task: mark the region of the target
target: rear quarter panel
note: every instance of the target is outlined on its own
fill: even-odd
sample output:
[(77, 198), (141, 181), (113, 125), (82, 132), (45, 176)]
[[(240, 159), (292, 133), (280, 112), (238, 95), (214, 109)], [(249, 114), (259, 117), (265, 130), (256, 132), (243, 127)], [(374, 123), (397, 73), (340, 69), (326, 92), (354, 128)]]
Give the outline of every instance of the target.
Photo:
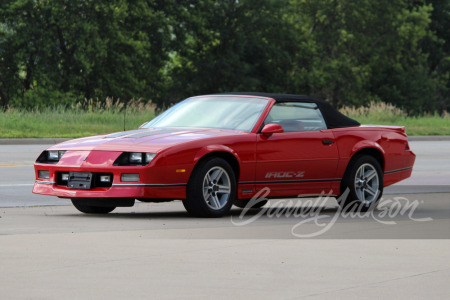
[[(382, 155), (383, 159), (381, 166), (385, 175), (384, 186), (387, 186), (410, 176), (412, 167), (415, 160), (415, 156), (413, 152), (405, 149), (407, 144), (407, 138), (403, 127), (387, 126), (359, 126), (361, 127), (341, 128), (333, 130), (338, 148), (340, 159), (338, 165), (337, 175), (342, 178), (351, 159), (357, 152), (366, 149), (375, 149)], [(400, 171), (401, 174), (390, 175), (409, 167), (410, 170)]]

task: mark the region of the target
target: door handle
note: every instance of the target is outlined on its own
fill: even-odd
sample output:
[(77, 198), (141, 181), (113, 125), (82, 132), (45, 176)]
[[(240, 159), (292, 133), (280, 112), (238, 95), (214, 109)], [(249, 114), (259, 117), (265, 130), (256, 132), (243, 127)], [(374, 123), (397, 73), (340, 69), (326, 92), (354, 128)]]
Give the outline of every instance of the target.
[(330, 145), (334, 143), (334, 141), (332, 140), (322, 140), (322, 143), (325, 145)]

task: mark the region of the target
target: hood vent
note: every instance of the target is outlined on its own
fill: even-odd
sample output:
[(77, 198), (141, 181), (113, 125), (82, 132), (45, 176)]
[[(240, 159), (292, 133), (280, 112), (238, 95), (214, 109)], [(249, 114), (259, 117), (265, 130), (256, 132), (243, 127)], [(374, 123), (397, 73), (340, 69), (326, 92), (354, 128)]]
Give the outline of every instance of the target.
[(130, 131), (127, 131), (121, 132), (110, 134), (104, 137), (107, 138), (116, 138), (121, 137), (127, 135), (133, 134), (139, 132), (143, 131), (141, 130), (134, 130)]
[(179, 130), (151, 130), (142, 132), (142, 130), (139, 131), (141, 132), (127, 136), (125, 137), (128, 138), (139, 138), (144, 137), (161, 134), (165, 134), (169, 133), (180, 132)]

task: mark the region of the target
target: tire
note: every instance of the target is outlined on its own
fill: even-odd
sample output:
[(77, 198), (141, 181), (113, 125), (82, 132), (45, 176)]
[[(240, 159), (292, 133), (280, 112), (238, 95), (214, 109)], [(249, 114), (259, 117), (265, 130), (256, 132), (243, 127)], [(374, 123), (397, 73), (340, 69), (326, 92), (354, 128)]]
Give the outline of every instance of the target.
[(199, 162), (192, 173), (187, 186), (186, 197), (183, 204), (189, 214), (196, 217), (221, 217), (229, 212), (234, 201), (236, 193), (236, 181), (234, 172), (228, 162), (221, 158), (215, 157)]
[(113, 211), (116, 207), (114, 206), (96, 206), (88, 205), (84, 203), (80, 203), (80, 199), (71, 199), (72, 203), (76, 209), (80, 211), (81, 212), (88, 214), (107, 214)]
[[(384, 183), (383, 178), (383, 173), (380, 164), (373, 156), (367, 155), (353, 157), (348, 166), (341, 184), (341, 194), (338, 200), (344, 211), (356, 210), (365, 211), (375, 208), (382, 195)], [(347, 196), (345, 196), (347, 188), (349, 190)]]
[[(240, 208), (246, 208), (251, 199), (237, 199), (236, 201), (235, 199), (234, 205)], [(259, 209), (263, 207), (264, 205), (268, 203), (268, 200), (261, 200), (254, 204), (250, 209)]]

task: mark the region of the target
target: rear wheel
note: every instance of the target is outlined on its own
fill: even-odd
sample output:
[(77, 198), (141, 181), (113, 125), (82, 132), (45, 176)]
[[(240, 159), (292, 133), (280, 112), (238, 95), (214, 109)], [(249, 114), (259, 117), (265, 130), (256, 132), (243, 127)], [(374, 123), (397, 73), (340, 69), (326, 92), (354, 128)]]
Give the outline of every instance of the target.
[(81, 200), (82, 199), (71, 199), (72, 203), (76, 209), (80, 211), (81, 212), (88, 214), (106, 214), (111, 212), (117, 207), (113, 206), (95, 206), (87, 204), (85, 199)]
[(187, 199), (183, 200), (183, 204), (189, 214), (199, 217), (220, 217), (228, 213), (234, 201), (236, 192), (236, 181), (234, 172), (228, 162), (221, 158), (214, 157), (200, 162), (194, 170), (188, 183), (187, 190)]
[[(341, 206), (347, 210), (362, 210), (364, 211), (375, 208), (383, 192), (383, 175), (381, 167), (378, 161), (374, 157), (367, 155), (362, 155), (354, 158), (351, 161), (344, 176), (341, 187), (341, 196), (339, 197)], [(348, 189), (347, 196), (345, 196)]]

